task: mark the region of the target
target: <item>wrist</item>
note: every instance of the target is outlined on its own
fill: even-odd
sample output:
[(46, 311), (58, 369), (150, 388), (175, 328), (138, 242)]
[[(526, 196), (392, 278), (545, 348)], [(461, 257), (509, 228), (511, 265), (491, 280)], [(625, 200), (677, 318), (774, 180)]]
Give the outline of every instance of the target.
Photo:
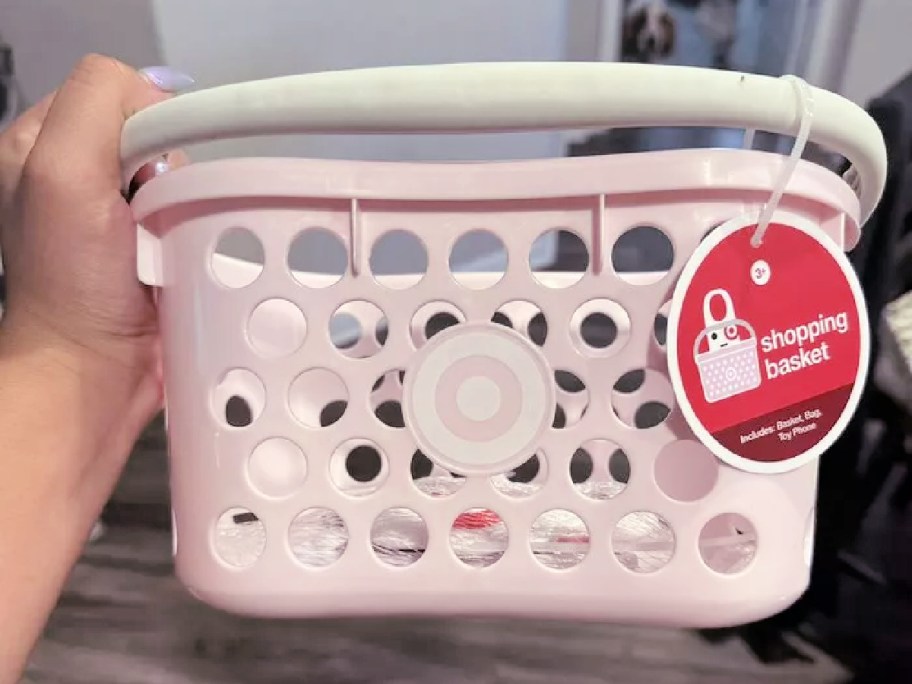
[[(109, 356), (64, 340), (8, 316), (0, 325), (0, 435), (20, 437), (22, 453), (44, 452), (42, 458), (29, 463), (30, 475), (38, 480), (47, 475), (46, 484), (56, 489), (58, 494), (77, 498), (89, 508), (100, 507), (113, 487), (135, 440), (162, 403), (155, 348), (152, 343), (117, 356)], [(0, 450), (0, 462), (15, 458), (15, 445), (11, 451)], [(32, 441), (41, 446), (38, 450), (29, 447)]]
[(4, 320), (0, 328), (0, 465), (4, 474), (0, 495), (0, 605), (12, 621), (7, 631), (0, 627), (0, 681), (12, 681), (54, 605), (69, 572), (82, 549), (91, 528), (114, 487), (136, 436), (158, 404), (158, 384), (152, 374), (117, 372), (91, 355), (84, 355), (48, 336), (40, 341)]
[(0, 322), (0, 363), (23, 365), (40, 379), (45, 378), (50, 381), (75, 383), (96, 390), (91, 393), (96, 400), (112, 399), (118, 405), (139, 387), (152, 377), (159, 378), (158, 344), (154, 333), (90, 344), (83, 341), (76, 335), (68, 335), (57, 326), (30, 312), (11, 309)]

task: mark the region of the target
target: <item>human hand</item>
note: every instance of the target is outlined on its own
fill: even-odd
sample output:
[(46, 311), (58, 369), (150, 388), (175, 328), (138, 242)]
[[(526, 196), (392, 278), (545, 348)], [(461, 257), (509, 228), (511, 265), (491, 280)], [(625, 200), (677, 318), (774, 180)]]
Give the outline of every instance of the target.
[(161, 69), (151, 71), (154, 80), (108, 57), (92, 56), (83, 59), (60, 89), (29, 110), (0, 135), (0, 239), (7, 281), (7, 303), (2, 342), (48, 349), (65, 362), (84, 370), (100, 366), (105, 377), (115, 373), (134, 381), (154, 371), (157, 331), (155, 311), (148, 291), (137, 281), (135, 269), (135, 229), (128, 204), (121, 194), (119, 146), (123, 123), (132, 113), (168, 97)]
[[(0, 623), (0, 684), (15, 681), (101, 509), (115, 485), (135, 439), (161, 403), (156, 316), (153, 301), (136, 276), (136, 231), (129, 206), (121, 193), (119, 149), (123, 123), (134, 112), (168, 97), (164, 82), (149, 82), (168, 74), (160, 72), (144, 75), (112, 59), (95, 56), (83, 59), (59, 90), (29, 110), (0, 135), (0, 244), (5, 267), (7, 301), (0, 329), (0, 482), (0, 601), (4, 619)], [(146, 179), (155, 169), (145, 168)]]

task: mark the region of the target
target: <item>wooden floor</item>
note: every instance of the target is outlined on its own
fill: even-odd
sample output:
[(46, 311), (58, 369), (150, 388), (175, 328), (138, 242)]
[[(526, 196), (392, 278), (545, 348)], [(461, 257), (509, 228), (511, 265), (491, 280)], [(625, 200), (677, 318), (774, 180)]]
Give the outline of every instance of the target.
[(108, 512), (109, 530), (100, 541), (90, 546), (75, 570), (28, 669), (25, 681), (96, 684), (271, 683), (356, 684), (374, 682), (394, 684), (482, 684), (498, 682), (541, 684), (646, 684), (711, 684), (792, 682), (799, 684), (846, 682), (846, 673), (828, 657), (818, 655), (814, 663), (769, 667), (759, 664), (738, 639), (712, 645), (691, 632), (594, 624), (452, 620), (360, 620), (297, 622), (257, 621), (226, 615), (202, 605), (186, 594), (172, 575), (163, 440), (160, 425), (148, 432), (138, 447)]
[(711, 647), (694, 634), (681, 631), (567, 623), (480, 621), (353, 620), (288, 623), (241, 619), (211, 610), (185, 594), (171, 574), (170, 541), (165, 532), (138, 528), (116, 528), (89, 549), (74, 573), (28, 671), (26, 682), (181, 684), (185, 682), (311, 682), (320, 684), (393, 683), (480, 684), (498, 682), (565, 684), (625, 683), (674, 684), (727, 684), (735, 682), (841, 682), (846, 679), (840, 668), (824, 658), (815, 664), (770, 668), (758, 664), (738, 640)]

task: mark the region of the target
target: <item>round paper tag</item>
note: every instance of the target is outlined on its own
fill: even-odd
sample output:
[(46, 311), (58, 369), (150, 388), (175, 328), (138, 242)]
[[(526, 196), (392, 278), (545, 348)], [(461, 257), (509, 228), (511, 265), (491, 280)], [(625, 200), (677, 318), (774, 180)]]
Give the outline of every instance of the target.
[(837, 439), (856, 409), (867, 373), (870, 341), (867, 314), (860, 285), (847, 258), (818, 227), (801, 217), (776, 212), (758, 248), (750, 244), (757, 225), (755, 217), (738, 217), (719, 227), (702, 242), (686, 265), (674, 291), (669, 316), (667, 347), (670, 376), (679, 406), (694, 433), (723, 461), (749, 472), (774, 473), (792, 470), (818, 457)]

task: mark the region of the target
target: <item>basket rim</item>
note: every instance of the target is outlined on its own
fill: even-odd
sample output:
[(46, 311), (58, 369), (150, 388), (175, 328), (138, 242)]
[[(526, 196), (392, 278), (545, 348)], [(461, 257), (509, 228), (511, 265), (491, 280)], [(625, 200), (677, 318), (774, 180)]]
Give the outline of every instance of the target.
[[(641, 194), (682, 193), (706, 190), (752, 194), (771, 192), (787, 159), (781, 154), (756, 150), (706, 148), (640, 152), (611, 155), (522, 160), (465, 162), (401, 162), (269, 157), (232, 158), (197, 162), (160, 175), (139, 188), (131, 204), (136, 221), (141, 222), (158, 212), (182, 204), (213, 200), (266, 198), (316, 200), (433, 202), (537, 200), (604, 197), (609, 211), (613, 198)], [(860, 236), (860, 201), (848, 184), (838, 174), (814, 162), (800, 160), (784, 195), (812, 200), (846, 216), (845, 250), (855, 247)]]

